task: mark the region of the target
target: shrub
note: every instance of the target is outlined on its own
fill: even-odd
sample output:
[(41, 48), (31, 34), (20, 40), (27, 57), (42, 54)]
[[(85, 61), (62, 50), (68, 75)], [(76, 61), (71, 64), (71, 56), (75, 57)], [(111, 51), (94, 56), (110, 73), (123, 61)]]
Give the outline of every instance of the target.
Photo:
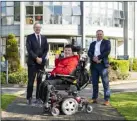
[(133, 60), (132, 69), (133, 71), (137, 71), (137, 59), (135, 57)]
[(20, 63), (19, 59), (19, 55), (17, 41), (14, 34), (9, 34), (8, 37), (6, 45), (6, 59), (8, 60), (9, 64), (9, 72), (11, 73), (12, 72), (16, 72), (18, 70)]
[(12, 73), (9, 74), (9, 83), (14, 84), (26, 84), (27, 82), (28, 77), (27, 76), (27, 71), (25, 69), (21, 69), (16, 72)]
[(2, 72), (0, 74), (1, 80), (1, 84), (6, 84), (6, 74)]

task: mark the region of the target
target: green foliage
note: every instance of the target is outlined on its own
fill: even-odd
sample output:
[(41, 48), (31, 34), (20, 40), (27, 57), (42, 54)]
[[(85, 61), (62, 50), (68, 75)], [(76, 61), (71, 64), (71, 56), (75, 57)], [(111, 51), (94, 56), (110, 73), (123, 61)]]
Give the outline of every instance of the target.
[(135, 57), (133, 60), (132, 70), (137, 71), (137, 59)]
[(1, 83), (2, 84), (6, 84), (6, 74), (2, 72), (0, 73)]
[(18, 48), (17, 41), (14, 34), (9, 34), (7, 39), (6, 48), (6, 59), (8, 60), (9, 64), (9, 72), (11, 73), (12, 72), (16, 72), (19, 68), (20, 65), (19, 56)]
[(12, 73), (9, 74), (9, 83), (14, 84), (26, 84), (28, 79), (27, 75), (27, 71), (24, 69), (20, 69), (16, 72)]
[(117, 60), (110, 58), (109, 57), (110, 62), (109, 75), (109, 77), (110, 81), (114, 81), (118, 79), (120, 79), (124, 80), (128, 78), (129, 76), (129, 61), (127, 60)]
[(4, 110), (5, 110), (10, 103), (12, 103), (12, 101), (16, 99), (17, 96), (14, 95), (4, 94), (1, 96), (1, 109)]
[(120, 114), (122, 114), (126, 119), (127, 120), (131, 120), (129, 121), (133, 120), (137, 120), (137, 93), (135, 92), (129, 92), (127, 93), (113, 94), (111, 97), (110, 101), (112, 106), (116, 108)]

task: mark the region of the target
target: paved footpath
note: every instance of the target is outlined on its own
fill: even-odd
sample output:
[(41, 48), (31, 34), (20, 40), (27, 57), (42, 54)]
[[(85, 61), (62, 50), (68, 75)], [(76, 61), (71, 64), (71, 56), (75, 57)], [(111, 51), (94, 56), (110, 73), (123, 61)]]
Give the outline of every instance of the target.
[[(123, 118), (115, 109), (110, 106), (104, 106), (103, 103), (103, 99), (99, 97), (99, 103), (97, 104), (91, 104), (93, 107), (93, 111), (89, 114), (85, 112), (77, 112), (76, 114), (69, 116), (62, 114), (56, 117), (53, 116), (49, 113), (43, 113), (43, 111), (42, 107), (30, 106), (29, 107), (26, 103), (25, 95), (27, 95), (24, 93), (19, 97), (11, 104), (8, 107), (6, 111), (7, 112), (2, 112), (2, 120), (47, 120), (45, 121), (50, 120), (50, 121), (59, 120), (93, 120), (124, 120), (124, 116)], [(91, 85), (85, 89), (80, 92), (80, 95), (86, 97), (90, 98), (92, 93), (91, 86)], [(35, 90), (34, 91), (35, 93)]]

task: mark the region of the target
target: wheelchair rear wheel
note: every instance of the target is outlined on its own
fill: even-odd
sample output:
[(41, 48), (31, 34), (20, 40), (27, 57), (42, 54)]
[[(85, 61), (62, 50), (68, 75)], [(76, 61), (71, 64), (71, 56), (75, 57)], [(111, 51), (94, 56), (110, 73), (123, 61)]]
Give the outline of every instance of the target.
[(69, 115), (75, 114), (78, 110), (78, 104), (76, 100), (72, 98), (69, 98), (65, 99), (62, 103), (62, 104), (61, 108), (64, 114)]

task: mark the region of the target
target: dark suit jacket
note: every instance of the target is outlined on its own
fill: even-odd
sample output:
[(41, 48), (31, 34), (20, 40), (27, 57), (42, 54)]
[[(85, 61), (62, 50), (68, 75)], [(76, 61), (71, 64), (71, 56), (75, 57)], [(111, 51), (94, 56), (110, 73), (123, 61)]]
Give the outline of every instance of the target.
[[(109, 40), (105, 40), (103, 39), (100, 46), (100, 53), (102, 53), (98, 56), (99, 60), (101, 59), (103, 64), (104, 64), (105, 67), (108, 67), (109, 66), (108, 55), (110, 54), (111, 48), (111, 44)], [(96, 41), (95, 41), (91, 43), (90, 46), (89, 50), (88, 51), (88, 55), (91, 61), (91, 64), (95, 64), (95, 62), (93, 62), (93, 60), (95, 48)]]
[(28, 35), (27, 38), (26, 42), (26, 46), (28, 53), (28, 57), (27, 64), (30, 65), (40, 65), (38, 64), (36, 62), (36, 58), (38, 57), (42, 58), (42, 64), (41, 65), (45, 65), (46, 59), (45, 58), (47, 54), (48, 50), (48, 46), (47, 39), (44, 35), (41, 35), (41, 48), (36, 38), (35, 34), (30, 34), (32, 35)]

